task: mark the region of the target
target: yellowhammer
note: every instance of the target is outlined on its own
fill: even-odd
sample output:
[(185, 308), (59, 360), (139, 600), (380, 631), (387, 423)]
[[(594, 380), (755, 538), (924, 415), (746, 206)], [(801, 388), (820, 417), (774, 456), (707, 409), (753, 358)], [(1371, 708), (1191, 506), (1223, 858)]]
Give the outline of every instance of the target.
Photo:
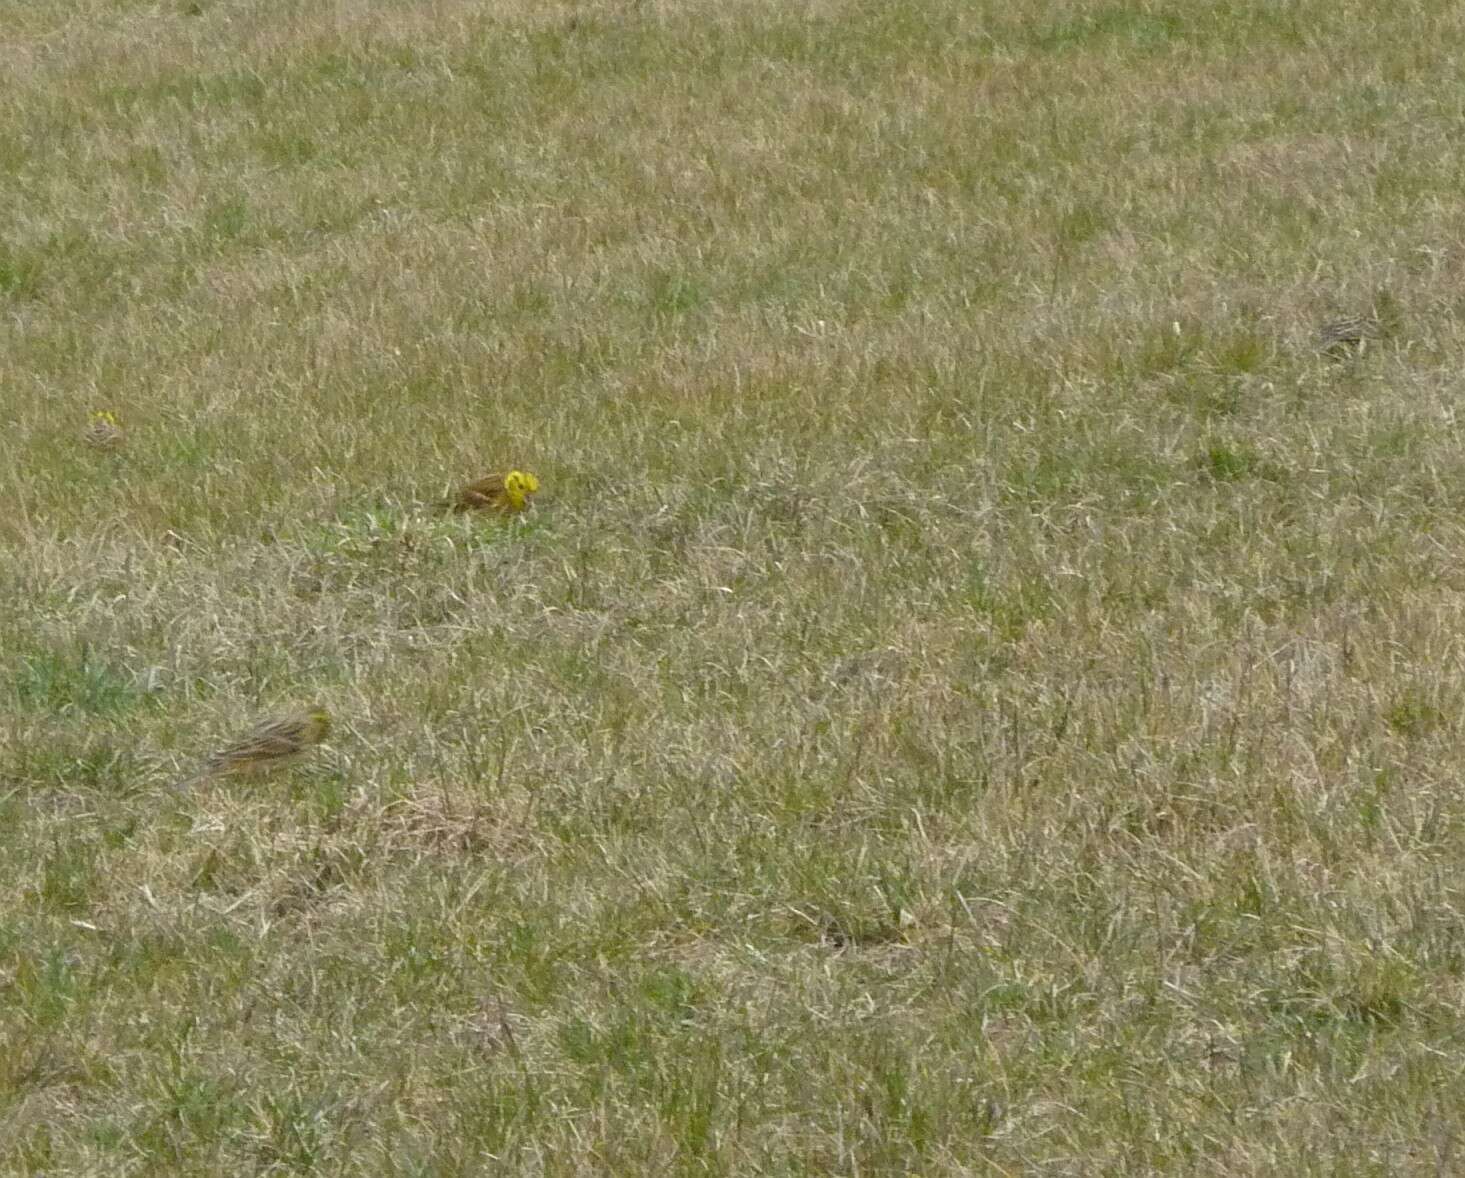
[(1396, 336), (1404, 327), (1404, 312), (1397, 298), (1386, 288), (1375, 292), (1370, 306), (1365, 313), (1333, 320), (1322, 325), (1318, 334), (1318, 349), (1334, 359), (1361, 356), (1373, 341), (1380, 341)]
[(177, 786), (181, 791), (210, 777), (261, 774), (296, 760), (312, 747), (325, 739), (331, 728), (331, 717), (323, 707), (315, 706), (266, 719), (256, 725), (246, 736), (211, 755), (197, 774)]
[(449, 507), (456, 512), (475, 510), (493, 510), (509, 513), (521, 512), (527, 507), (529, 497), (539, 490), (539, 481), (533, 474), (516, 469), (502, 475), (493, 474), (474, 481), (461, 488), (454, 497), (442, 502), (440, 506)]
[(125, 435), (116, 417), (112, 412), (106, 410), (90, 413), (88, 424), (82, 434), (83, 442), (98, 449), (115, 449), (125, 441)]
[(1383, 338), (1386, 329), (1378, 318), (1372, 315), (1364, 315), (1334, 320), (1323, 325), (1319, 330), (1319, 351), (1334, 357), (1362, 354), (1369, 342)]

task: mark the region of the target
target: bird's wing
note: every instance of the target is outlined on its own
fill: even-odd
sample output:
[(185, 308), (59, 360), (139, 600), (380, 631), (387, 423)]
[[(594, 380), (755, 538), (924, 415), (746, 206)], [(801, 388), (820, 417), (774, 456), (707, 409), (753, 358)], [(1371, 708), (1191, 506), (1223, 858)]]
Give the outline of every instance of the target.
[(498, 475), (490, 475), (470, 483), (462, 488), (455, 503), (458, 510), (465, 510), (473, 507), (490, 506), (496, 504), (505, 493), (504, 478)]

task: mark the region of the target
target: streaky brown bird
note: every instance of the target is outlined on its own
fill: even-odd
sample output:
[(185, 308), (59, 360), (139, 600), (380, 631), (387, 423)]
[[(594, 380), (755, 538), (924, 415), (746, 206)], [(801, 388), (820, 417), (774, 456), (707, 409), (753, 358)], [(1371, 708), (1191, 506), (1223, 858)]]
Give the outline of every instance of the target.
[(514, 513), (524, 511), (530, 498), (539, 488), (539, 481), (532, 473), (512, 469), (505, 474), (492, 474), (468, 483), (459, 489), (454, 496), (440, 502), (438, 506), (457, 512), (484, 510)]

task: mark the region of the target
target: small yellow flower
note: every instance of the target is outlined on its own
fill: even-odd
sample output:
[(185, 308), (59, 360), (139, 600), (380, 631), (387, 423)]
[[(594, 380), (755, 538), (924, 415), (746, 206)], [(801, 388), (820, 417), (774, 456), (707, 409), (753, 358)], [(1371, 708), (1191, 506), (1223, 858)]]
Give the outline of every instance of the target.
[(323, 707), (313, 706), (262, 721), (242, 738), (211, 755), (197, 774), (176, 787), (181, 790), (211, 777), (261, 774), (299, 759), (312, 747), (325, 739), (331, 730), (331, 717)]
[(474, 481), (461, 488), (456, 496), (443, 502), (441, 506), (449, 507), (456, 512), (475, 510), (494, 510), (510, 513), (522, 512), (527, 506), (529, 499), (539, 488), (539, 480), (530, 472), (512, 470), (503, 475), (494, 474)]
[(103, 410), (90, 413), (88, 424), (82, 434), (83, 442), (96, 448), (105, 450), (118, 448), (125, 440), (125, 434), (116, 417), (111, 411)]

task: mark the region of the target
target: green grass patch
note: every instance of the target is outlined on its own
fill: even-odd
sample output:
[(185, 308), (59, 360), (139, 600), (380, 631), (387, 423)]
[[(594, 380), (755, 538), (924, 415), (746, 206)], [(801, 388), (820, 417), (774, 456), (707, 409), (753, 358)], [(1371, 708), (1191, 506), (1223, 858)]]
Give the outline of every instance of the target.
[[(32, 1173), (1337, 1173), (1452, 1172), (1465, 1100), (1458, 1048), (1465, 938), (1453, 868), (1465, 854), (1459, 699), (1458, 167), (1457, 4), (1364, 2), (782, 4), (277, 6), (0, 0), (9, 69), (0, 110), (0, 168), (9, 178), (0, 285), (0, 1170)], [(264, 714), (319, 700), (335, 719), (325, 745), (271, 774), (174, 787)], [(469, 479), (515, 466), (542, 479), (533, 510), (513, 518), (443, 513), (436, 501)], [(1336, 361), (1315, 350), (1323, 321), (1371, 315), (1382, 337)], [(108, 409), (127, 432), (113, 451), (81, 441), (89, 413)]]

